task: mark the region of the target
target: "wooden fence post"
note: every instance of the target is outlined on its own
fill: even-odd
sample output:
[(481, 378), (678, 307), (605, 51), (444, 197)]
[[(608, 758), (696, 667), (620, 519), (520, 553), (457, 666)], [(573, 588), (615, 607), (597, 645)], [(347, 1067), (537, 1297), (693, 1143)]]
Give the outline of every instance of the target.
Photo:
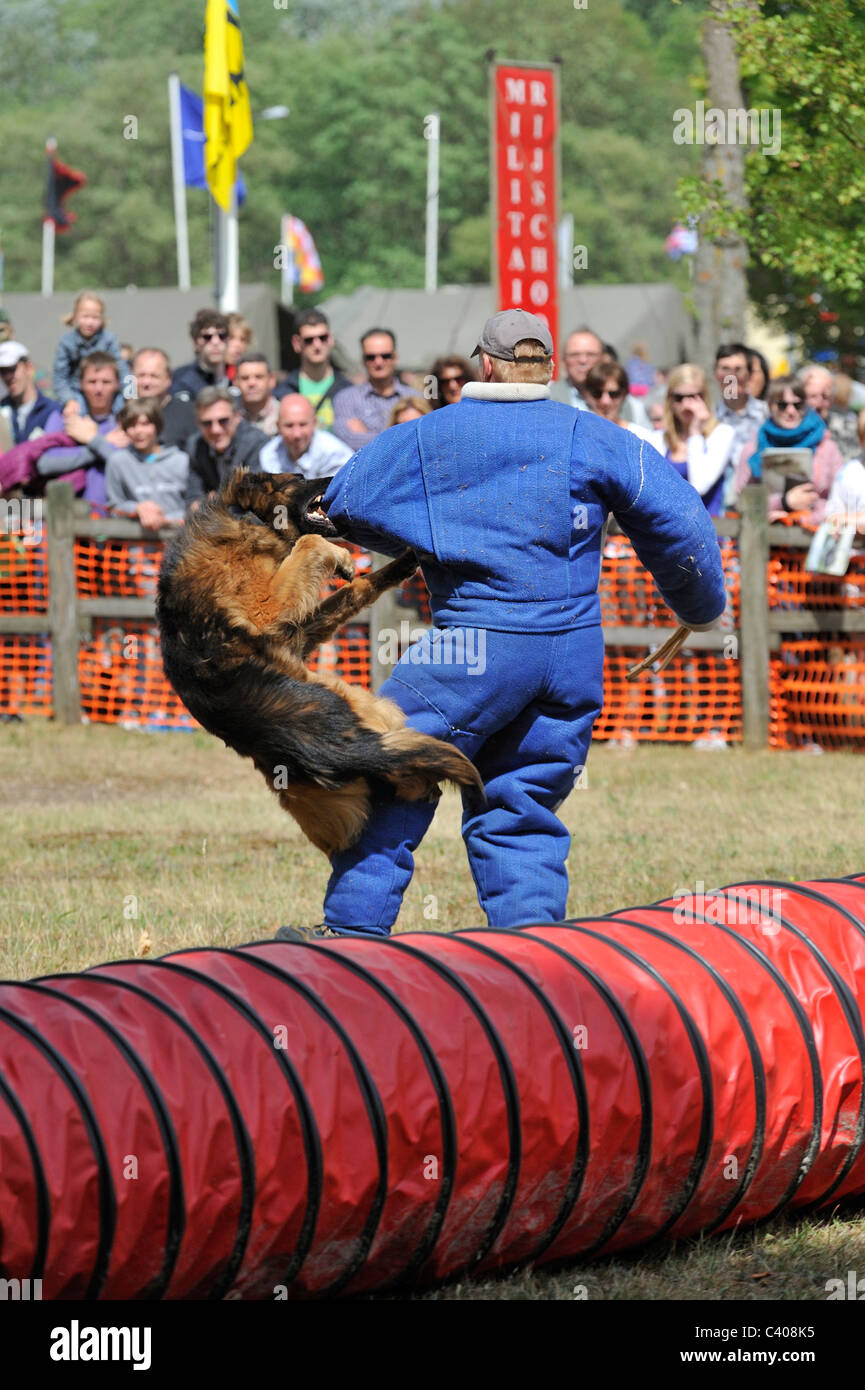
[(48, 526), (49, 624), (51, 628), (53, 705), (55, 719), (66, 724), (78, 724), (81, 720), (81, 703), (78, 670), (79, 644), (78, 613), (74, 559), (75, 493), (69, 483), (50, 483), (46, 489), (46, 505)]
[(769, 739), (769, 662), (770, 640), (767, 568), (769, 557), (768, 493), (765, 482), (746, 485), (739, 497), (740, 524), (739, 537), (740, 581), (740, 655), (741, 661), (744, 747), (754, 750), (767, 747)]

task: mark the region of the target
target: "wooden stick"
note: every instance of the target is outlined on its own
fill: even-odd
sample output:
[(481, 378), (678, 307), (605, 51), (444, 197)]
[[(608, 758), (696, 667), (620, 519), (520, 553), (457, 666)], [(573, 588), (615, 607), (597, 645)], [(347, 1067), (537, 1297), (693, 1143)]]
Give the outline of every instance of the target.
[(642, 673), (658, 663), (657, 670), (663, 671), (685, 642), (693, 629), (681, 624), (677, 629), (663, 644), (628, 671), (626, 677), (628, 681), (633, 681)]

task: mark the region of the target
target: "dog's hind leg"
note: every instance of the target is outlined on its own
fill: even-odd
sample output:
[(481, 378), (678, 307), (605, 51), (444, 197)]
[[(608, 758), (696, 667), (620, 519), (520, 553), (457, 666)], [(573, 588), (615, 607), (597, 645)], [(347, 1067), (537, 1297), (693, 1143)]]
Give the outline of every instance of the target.
[(350, 685), (338, 677), (328, 672), (310, 672), (309, 680), (332, 689), (345, 700), (364, 727), (382, 733), (403, 728), (405, 724), (405, 714), (394, 701), (375, 695), (360, 685)]
[(365, 778), (357, 778), (336, 789), (328, 790), (308, 784), (295, 784), (277, 793), (281, 806), (292, 816), (311, 843), (328, 856), (347, 848), (358, 839), (367, 822), (370, 812), (370, 788)]

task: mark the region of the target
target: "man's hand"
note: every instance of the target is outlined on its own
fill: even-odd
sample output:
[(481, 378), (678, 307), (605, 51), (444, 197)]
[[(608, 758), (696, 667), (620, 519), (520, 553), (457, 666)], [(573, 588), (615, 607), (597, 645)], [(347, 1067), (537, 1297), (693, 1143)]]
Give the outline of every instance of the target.
[(355, 433), (364, 434), (369, 432), (367, 428), (359, 418), (355, 417), (350, 417), (345, 421), (346, 428)]
[(129, 442), (128, 436), (120, 426), (116, 426), (103, 437), (107, 442), (117, 447), (126, 447)]
[(792, 512), (810, 510), (818, 500), (818, 494), (812, 483), (806, 482), (790, 488), (784, 495), (784, 502), (788, 510)]
[(72, 414), (64, 420), (64, 427), (67, 434), (78, 443), (84, 445), (89, 443), (98, 433), (98, 426), (92, 418)]
[(80, 403), (76, 400), (70, 400), (64, 406), (62, 411), (64, 422), (67, 426), (69, 421), (76, 417), (80, 417), (81, 413)]
[(138, 505), (137, 512), (139, 521), (143, 528), (154, 531), (158, 531), (169, 524), (167, 519), (158, 503), (151, 501), (143, 501)]

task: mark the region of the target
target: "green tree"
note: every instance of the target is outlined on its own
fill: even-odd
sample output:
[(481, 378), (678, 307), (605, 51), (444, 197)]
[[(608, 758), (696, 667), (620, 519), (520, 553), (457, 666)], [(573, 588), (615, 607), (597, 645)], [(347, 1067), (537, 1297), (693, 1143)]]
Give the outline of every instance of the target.
[[(567, 0), (534, 9), (506, 10), (499, 0), (333, 0), (291, 0), (287, 9), (240, 0), (246, 64), (254, 114), (275, 103), (291, 107), (288, 120), (256, 123), (255, 140), (241, 163), (250, 194), (240, 216), (241, 277), (277, 281), (273, 255), (283, 211), (302, 216), (316, 239), (326, 274), (326, 294), (349, 292), (360, 284), (423, 285), (425, 197), (424, 115), (436, 109), (441, 115), (440, 281), (485, 281), (489, 275), (488, 49), (504, 58), (562, 60), (562, 206), (576, 215), (575, 240), (589, 248), (586, 280), (674, 279), (684, 273), (665, 258), (662, 243), (676, 212), (675, 180), (693, 166), (694, 152), (672, 143), (672, 112), (688, 95), (688, 73), (698, 60), (693, 16), (683, 10), (681, 25), (668, 31), (682, 48), (675, 76), (664, 68), (664, 41), (617, 0), (576, 11)], [(0, 25), (14, 55), (0, 54), (0, 143), (3, 177), (1, 215), (8, 290), (38, 288), (44, 136), (57, 134), (60, 158), (87, 173), (89, 184), (73, 198), (79, 221), (58, 243), (56, 284), (70, 293), (85, 283), (154, 285), (174, 278), (174, 246), (166, 78), (174, 67), (188, 85), (201, 90), (204, 2), (179, 7), (170, 0), (121, 7), (107, 0), (6, 0)], [(206, 285), (211, 275), (208, 195), (188, 192), (193, 281)], [(43, 61), (29, 28), (32, 13), (44, 18)], [(127, 114), (138, 118), (138, 139), (122, 138)]]
[(764, 0), (756, 7), (737, 0), (733, 19), (748, 107), (780, 113), (781, 141), (777, 155), (754, 149), (746, 159), (747, 215), (734, 212), (718, 184), (687, 180), (682, 187), (686, 208), (699, 213), (703, 235), (737, 230), (747, 237), (752, 259), (751, 294), (764, 313), (784, 326), (804, 332), (812, 349), (833, 344), (843, 352), (853, 349), (862, 332), (865, 279), (865, 229), (860, 210), (865, 190), (865, 82), (860, 71), (865, 36), (865, 9), (859, 0)]

